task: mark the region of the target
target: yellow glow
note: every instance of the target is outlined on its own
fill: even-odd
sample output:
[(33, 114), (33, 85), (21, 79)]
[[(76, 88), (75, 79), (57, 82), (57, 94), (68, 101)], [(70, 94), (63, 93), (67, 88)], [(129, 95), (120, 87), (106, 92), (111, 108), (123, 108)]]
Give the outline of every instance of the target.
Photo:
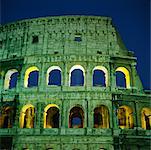
[[(44, 109), (44, 128), (47, 128), (47, 121), (46, 116), (47, 118), (47, 112), (49, 108), (54, 107), (58, 108), (59, 110), (59, 106), (55, 104), (48, 104)], [(50, 125), (49, 128), (51, 128)]]
[[(121, 129), (126, 128), (133, 128), (134, 124), (133, 116), (133, 112), (131, 108), (127, 106), (124, 105), (124, 106), (119, 107), (118, 112), (118, 118), (119, 120), (123, 119), (124, 116), (125, 124), (126, 125), (120, 125), (119, 123), (120, 128), (123, 128)], [(124, 111), (124, 114), (121, 114), (120, 108), (121, 110), (123, 107)]]
[(48, 68), (46, 76), (46, 82), (47, 86), (49, 82), (49, 73), (54, 70), (58, 70), (61, 71), (61, 68), (58, 66), (50, 66), (52, 67)]
[[(20, 123), (20, 128), (23, 128), (24, 127), (24, 123), (26, 112), (30, 107), (32, 110), (32, 118), (34, 115), (34, 106), (32, 104), (28, 104), (24, 106), (23, 107), (20, 114), (20, 121), (19, 125)], [(30, 125), (28, 125), (30, 124), (31, 120), (27, 119), (30, 120), (26, 122), (28, 123), (28, 122), (30, 123), (28, 124), (27, 123), (27, 128), (31, 128)]]
[[(7, 129), (8, 128), (11, 128), (12, 126), (12, 122), (13, 108), (9, 106), (7, 107), (3, 107), (2, 109), (2, 113), (0, 115), (0, 128), (4, 128), (4, 123), (5, 125), (5, 129), (7, 124)], [(7, 119), (7, 123), (6, 122)]]
[(79, 69), (83, 72), (84, 80), (84, 86), (85, 84), (85, 69), (80, 65), (73, 65), (75, 66), (71, 67), (69, 74), (69, 87), (71, 83), (71, 75), (72, 71), (76, 70), (74, 69)]
[(10, 81), (11, 77), (14, 73), (19, 72), (15, 69), (10, 69), (12, 70), (8, 70), (5, 76), (4, 85), (4, 89), (9, 89)]
[(28, 68), (25, 73), (24, 80), (24, 87), (28, 87), (28, 82), (29, 74), (34, 71), (39, 71), (39, 69), (35, 66), (31, 66), (33, 67)]
[(151, 130), (151, 108), (143, 108), (141, 112), (141, 119), (142, 127), (143, 129), (147, 129), (147, 120), (146, 122), (145, 117), (148, 118), (148, 125), (150, 128)]
[(128, 70), (124, 67), (119, 67), (115, 70), (118, 71), (119, 71), (125, 74), (126, 84), (126, 88), (130, 88), (130, 75)]
[(107, 69), (103, 66), (97, 66), (93, 69), (93, 73), (95, 70), (100, 70), (104, 72), (105, 74), (105, 78), (106, 88), (108, 85), (108, 73)]

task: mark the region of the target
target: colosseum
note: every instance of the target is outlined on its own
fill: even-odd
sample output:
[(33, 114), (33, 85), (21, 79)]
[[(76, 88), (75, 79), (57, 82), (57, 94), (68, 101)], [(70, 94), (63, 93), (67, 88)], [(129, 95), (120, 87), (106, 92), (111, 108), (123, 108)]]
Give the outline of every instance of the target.
[(127, 50), (113, 24), (111, 18), (98, 16), (57, 16), (53, 17), (49, 17), (29, 19), (3, 25), (0, 26), (0, 149), (5, 150), (150, 150), (150, 145), (151, 113), (150, 100), (151, 96), (149, 92), (144, 90), (140, 79), (136, 69), (137, 60), (132, 51)]

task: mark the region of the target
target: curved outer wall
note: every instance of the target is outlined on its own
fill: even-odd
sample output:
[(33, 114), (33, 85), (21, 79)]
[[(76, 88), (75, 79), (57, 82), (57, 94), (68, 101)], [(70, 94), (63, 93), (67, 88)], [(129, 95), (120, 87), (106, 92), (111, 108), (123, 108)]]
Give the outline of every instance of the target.
[[(81, 16), (63, 16), (61, 17), (52, 17), (33, 19), (20, 21), (13, 23), (0, 26), (0, 82), (1, 110), (6, 106), (13, 106), (15, 115), (14, 119), (13, 128), (0, 128), (1, 138), (1, 143), (6, 138), (10, 138), (10, 144), (14, 149), (19, 150), (24, 148), (33, 149), (47, 149), (51, 148), (55, 150), (81, 149), (86, 150), (94, 150), (105, 149), (109, 150), (118, 149), (126, 149), (129, 144), (131, 149), (135, 150), (139, 147), (145, 150), (149, 149), (149, 130), (145, 130), (141, 128), (141, 110), (145, 107), (149, 107), (150, 96), (143, 91), (143, 87), (136, 70), (136, 59), (131, 52), (126, 49), (119, 35), (112, 24), (111, 19), (107, 17)], [(121, 129), (118, 127), (116, 109), (122, 105), (126, 105), (131, 107), (133, 111), (134, 121), (134, 129)], [(54, 128), (44, 129), (44, 109), (49, 104), (56, 104), (59, 108), (60, 115), (59, 128)], [(106, 105), (109, 111), (109, 128), (105, 129), (93, 127), (93, 110), (100, 105)], [(34, 128), (20, 128), (20, 113), (22, 109), (27, 104), (32, 104), (35, 108)], [(84, 112), (84, 128), (68, 128), (69, 117), (70, 109), (77, 105), (82, 107)], [(96, 87), (92, 86), (93, 69), (97, 66), (104, 66), (108, 72), (108, 87)], [(84, 86), (69, 86), (70, 76), (69, 77), (70, 69), (75, 65), (80, 65), (85, 69)], [(130, 88), (120, 88), (116, 87), (115, 69), (122, 66), (128, 69), (130, 76)], [(48, 68), (52, 66), (60, 66), (62, 75), (61, 86), (48, 86), (46, 76)], [(37, 87), (28, 88), (24, 87), (25, 72), (31, 66), (36, 66), (39, 70), (39, 78)], [(5, 75), (11, 69), (17, 69), (19, 73), (16, 88), (10, 89), (4, 89)], [(38, 37), (37, 42), (33, 42), (33, 37)]]

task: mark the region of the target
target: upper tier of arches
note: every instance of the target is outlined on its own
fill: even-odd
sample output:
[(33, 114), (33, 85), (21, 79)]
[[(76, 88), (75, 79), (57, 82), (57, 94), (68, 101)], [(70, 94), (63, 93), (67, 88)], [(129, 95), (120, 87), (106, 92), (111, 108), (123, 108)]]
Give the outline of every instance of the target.
[[(92, 70), (92, 72), (88, 74), (87, 70), (83, 66), (78, 64), (79, 65), (74, 65), (69, 69), (68, 76), (68, 86), (88, 86), (86, 81), (91, 79), (91, 86), (96, 87), (107, 87), (111, 86), (111, 77), (114, 78), (115, 82), (115, 87), (129, 89), (131, 88), (131, 80), (130, 71), (125, 67), (121, 66), (116, 68), (111, 76), (110, 73), (108, 69), (104, 66), (95, 66)], [(45, 81), (45, 85), (50, 86), (59, 86), (63, 85), (63, 79), (65, 79), (66, 78), (62, 68), (59, 66), (51, 66), (45, 71), (46, 73), (44, 77), (43, 75), (43, 81), (41, 82)], [(36, 87), (40, 85), (39, 79), (42, 73), (40, 69), (36, 66), (30, 66), (25, 70), (24, 77), (24, 85), (22, 85), (26, 88)], [(17, 85), (17, 81), (20, 74), (17, 69), (9, 69), (11, 70), (7, 70), (7, 71), (4, 78), (4, 88), (5, 90), (15, 88)]]

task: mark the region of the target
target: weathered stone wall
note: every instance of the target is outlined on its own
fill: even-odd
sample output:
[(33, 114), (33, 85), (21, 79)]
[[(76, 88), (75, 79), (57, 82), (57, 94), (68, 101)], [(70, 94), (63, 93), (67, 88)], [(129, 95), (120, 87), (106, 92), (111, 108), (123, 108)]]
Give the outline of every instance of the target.
[[(25, 20), (0, 26), (0, 98), (1, 96), (0, 110), (5, 106), (13, 105), (15, 108), (15, 121), (12, 128), (0, 129), (1, 134), (1, 138), (9, 136), (13, 138), (13, 144), (14, 149), (19, 150), (24, 148), (31, 149), (45, 149), (64, 150), (73, 149), (94, 150), (98, 150), (102, 149), (106, 150), (121, 149), (126, 150), (127, 145), (133, 145), (129, 148), (136, 150), (140, 147), (147, 150), (149, 147), (149, 130), (142, 129), (141, 120), (141, 110), (149, 105), (150, 95), (145, 94), (140, 80), (136, 70), (136, 59), (131, 52), (127, 51), (122, 42), (120, 37), (112, 24), (111, 19), (107, 17), (79, 16), (64, 16), (60, 17), (51, 17)], [(56, 104), (59, 108), (60, 113), (59, 124), (59, 128), (44, 129), (44, 109), (49, 104)], [(119, 107), (124, 105), (131, 107), (133, 111), (134, 125), (134, 129), (119, 129), (118, 122), (117, 111)], [(94, 109), (101, 105), (105, 105), (109, 111), (109, 128), (104, 129), (98, 128), (94, 128)], [(35, 108), (34, 128), (20, 128), (19, 122), (21, 110), (27, 104), (32, 104)], [(84, 128), (69, 128), (69, 114), (72, 107), (77, 106), (82, 106), (84, 113)], [(71, 67), (78, 64), (82, 66), (85, 71), (84, 86), (76, 86), (71, 87), (69, 84), (69, 74)], [(99, 86), (94, 87), (92, 84), (93, 74), (93, 69), (97, 66), (103, 66), (107, 69), (108, 75), (108, 86), (104, 87)], [(51, 86), (46, 84), (46, 76), (48, 68), (52, 66), (59, 66), (61, 69), (62, 80), (61, 81), (61, 86)], [(124, 67), (128, 70), (130, 77), (130, 88), (120, 88), (116, 86), (116, 78), (115, 73), (117, 67)], [(39, 78), (37, 87), (27, 88), (24, 85), (24, 79), (26, 70), (35, 65), (39, 70)], [(10, 89), (4, 89), (5, 75), (9, 69), (14, 69), (18, 70), (19, 74), (16, 88)], [(146, 142), (146, 147), (142, 147), (144, 142)]]

